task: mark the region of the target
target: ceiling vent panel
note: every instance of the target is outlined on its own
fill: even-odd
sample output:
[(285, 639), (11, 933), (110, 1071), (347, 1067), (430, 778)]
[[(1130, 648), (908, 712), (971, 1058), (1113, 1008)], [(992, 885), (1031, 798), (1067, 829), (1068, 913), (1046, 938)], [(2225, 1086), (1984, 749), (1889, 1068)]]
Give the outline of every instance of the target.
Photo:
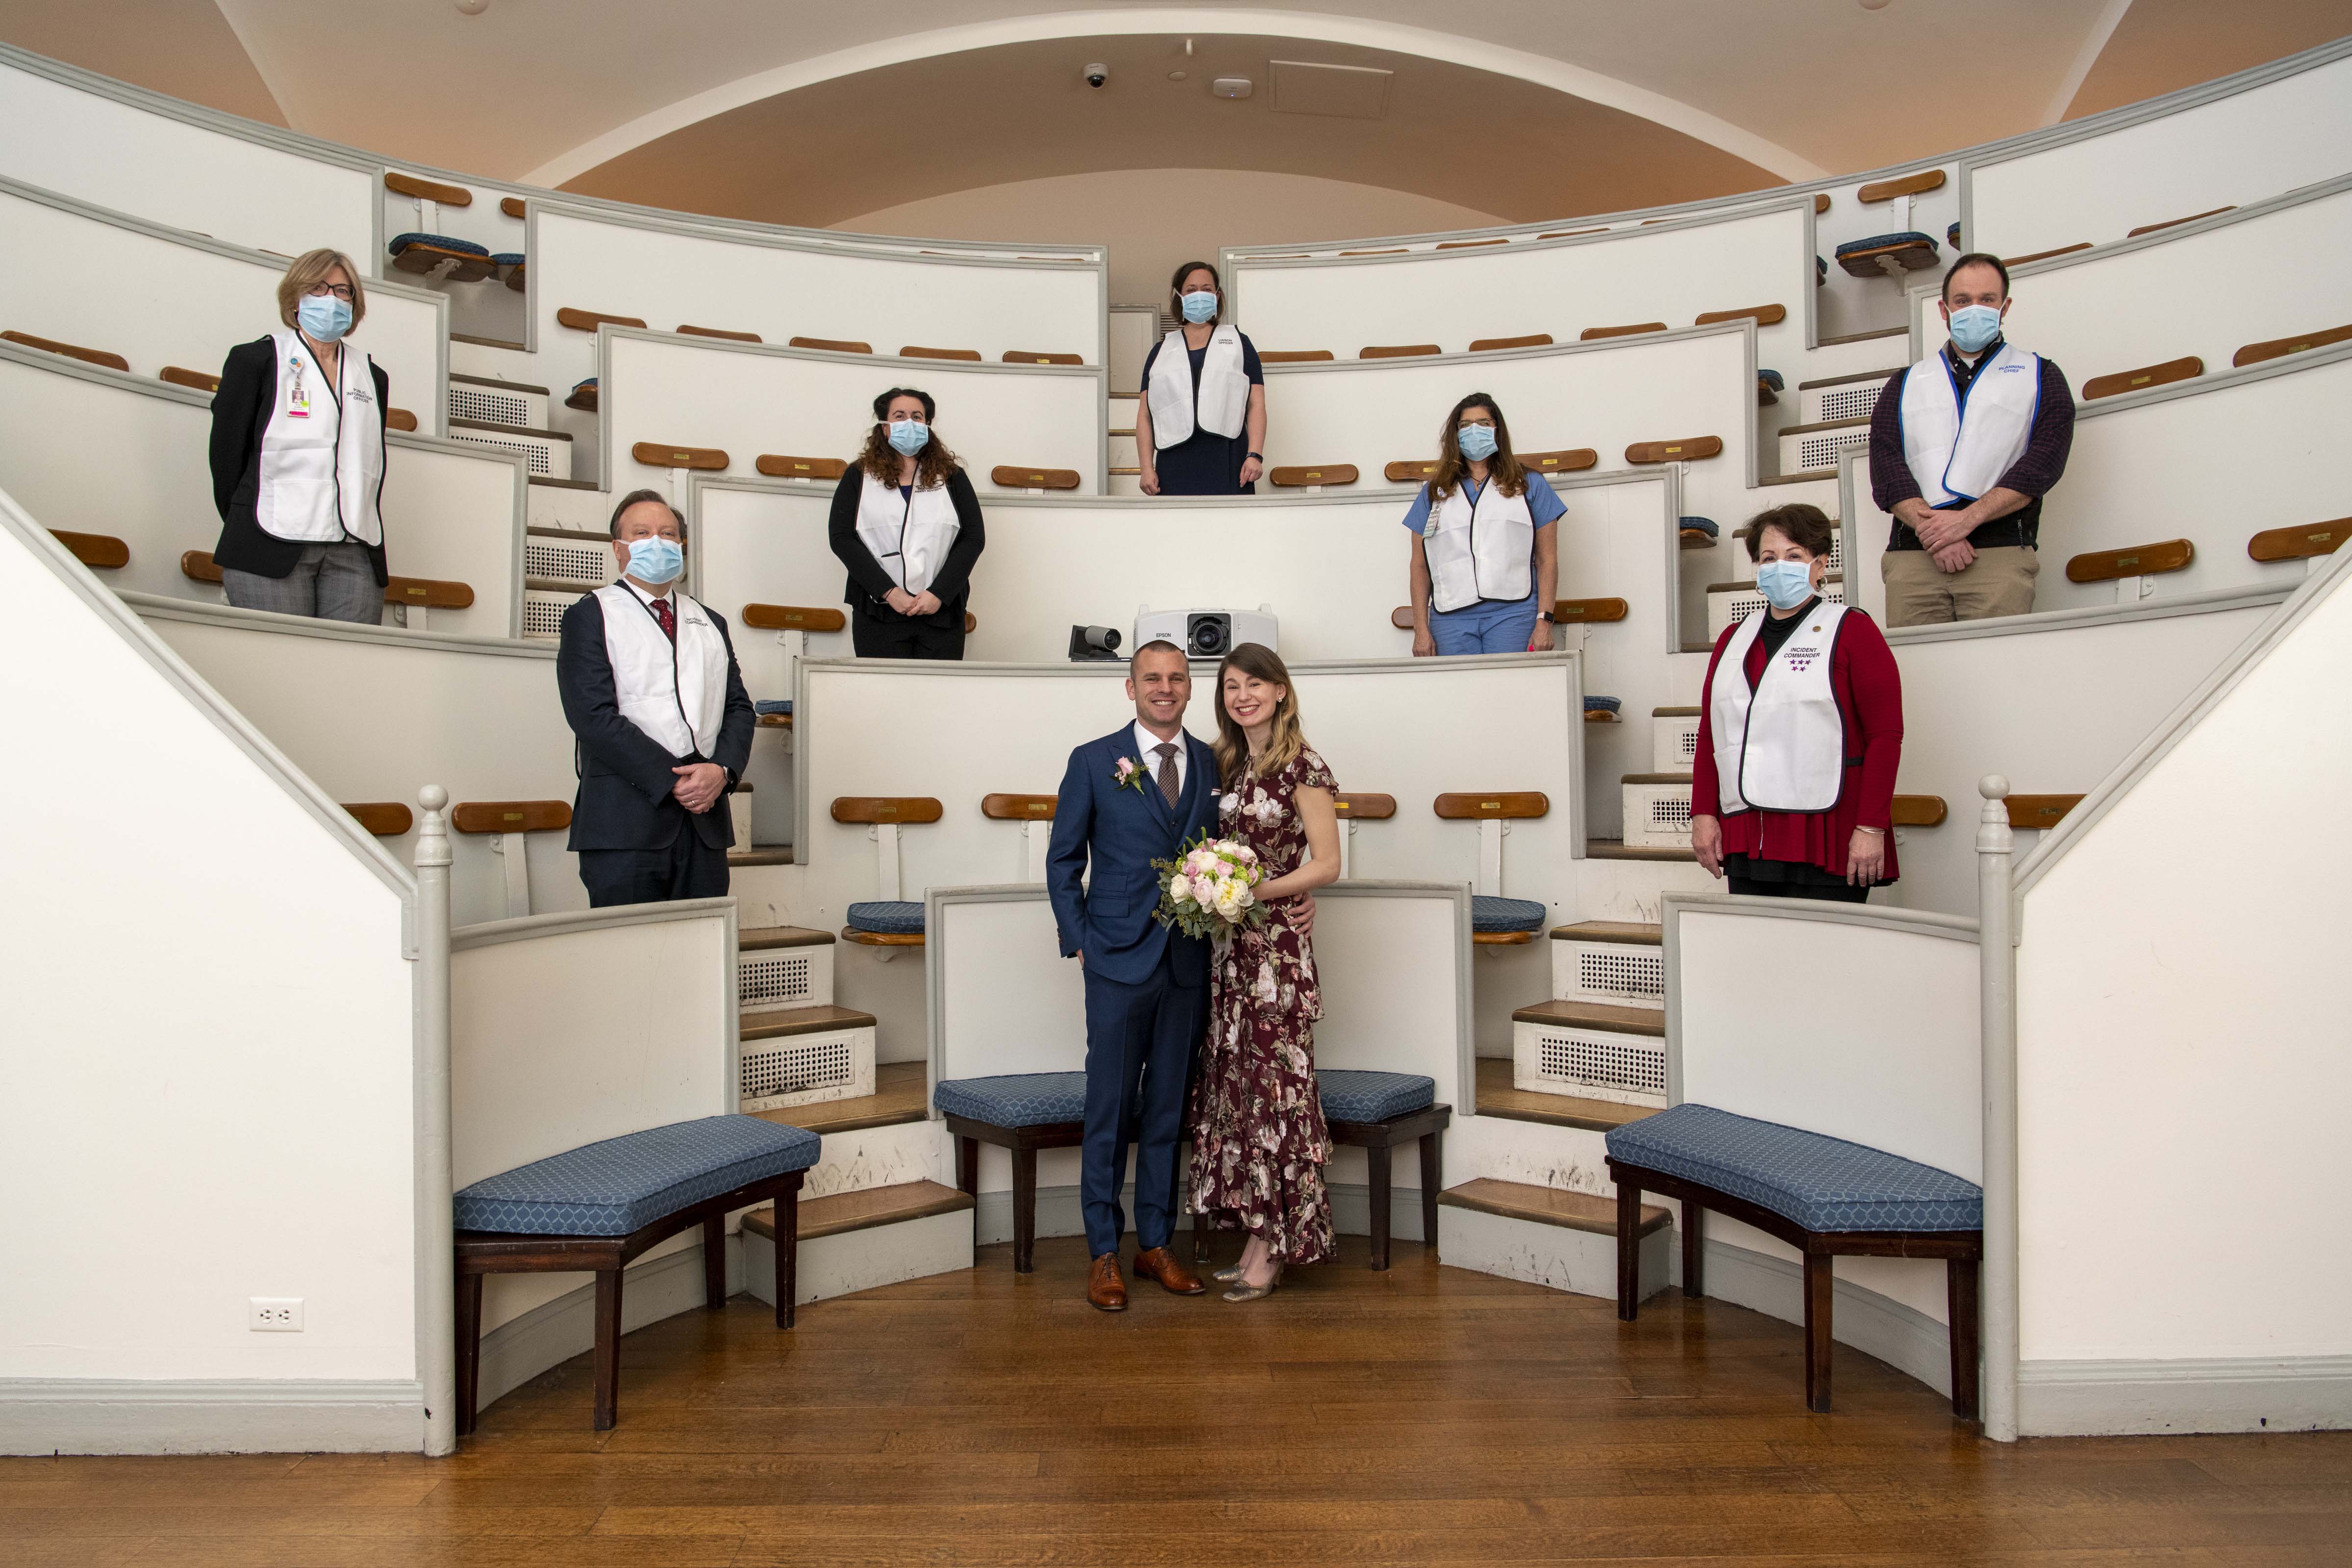
[(1392, 72), (1381, 68), (1276, 60), (1270, 62), (1271, 110), (1279, 112), (1372, 120), (1383, 117)]

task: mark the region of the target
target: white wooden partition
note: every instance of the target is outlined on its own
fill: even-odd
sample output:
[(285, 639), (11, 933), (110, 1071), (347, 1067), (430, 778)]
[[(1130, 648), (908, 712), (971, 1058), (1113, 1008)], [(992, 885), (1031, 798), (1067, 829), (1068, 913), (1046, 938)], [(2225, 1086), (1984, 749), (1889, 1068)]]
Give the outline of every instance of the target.
[(593, 337), (556, 323), (557, 310), (569, 308), (637, 318), (664, 331), (683, 324), (759, 333), (768, 343), (783, 344), (793, 335), (866, 342), (884, 354), (907, 345), (974, 349), (994, 363), (1008, 350), (1082, 354), (1090, 366), (1106, 363), (1107, 258), (1097, 247), (1047, 247), (1035, 259), (1001, 258), (962, 251), (928, 255), (901, 248), (823, 242), (787, 231), (731, 229), (693, 220), (532, 199), (528, 209), (531, 346), (544, 384), (565, 386), (595, 373)]
[[(2344, 324), (2352, 315), (2347, 258), (2352, 258), (2352, 174), (2345, 174), (2189, 225), (2012, 268), (2012, 305), (2003, 325), (2010, 339), (2058, 363), (2077, 390), (2092, 377), (2197, 354), (2210, 374), (2228, 368), (2239, 348)], [(1948, 337), (1938, 306), (1940, 273), (1911, 289), (1912, 361), (1939, 351)]]
[(1099, 365), (1063, 366), (941, 361), (792, 349), (607, 326), (600, 333), (601, 471), (608, 491), (672, 485), (672, 469), (638, 462), (631, 453), (637, 442), (723, 448), (730, 456), (730, 472), (751, 476), (760, 454), (854, 458), (865, 446), (875, 396), (895, 386), (919, 386), (936, 399), (938, 438), (962, 460), (977, 490), (995, 490), (990, 469), (999, 464), (1075, 469), (1083, 493), (1098, 494), (1103, 488), (1107, 421), (1106, 374)]
[[(110, 587), (213, 604), (225, 603), (219, 586), (189, 579), (179, 569), (183, 552), (213, 550), (221, 536), (208, 463), (211, 395), (0, 342), (0, 479), (51, 527), (121, 537), (130, 547), (130, 564), (104, 574)], [(502, 637), (519, 633), (526, 484), (521, 457), (476, 444), (394, 433), (388, 436), (382, 506), (390, 570), (395, 574), (466, 582), (476, 591), (471, 607), (427, 612), (428, 629)]]
[(2187, 216), (2230, 204), (2242, 205), (2345, 173), (2344, 148), (2352, 144), (2352, 39), (2341, 39), (2280, 61), (2097, 117), (2074, 128), (1978, 150), (1962, 161), (1964, 232), (1971, 248), (2005, 256), (2025, 255), (2080, 242), (2121, 240), (2130, 228)]
[(1349, 361), (1366, 344), (1435, 342), (1451, 353), (1465, 351), (1472, 340), (1549, 332), (1560, 342), (1574, 342), (1582, 330), (1654, 321), (1687, 328), (1703, 312), (1780, 303), (1787, 320), (1763, 331), (1764, 363), (1794, 365), (1809, 344), (1814, 277), (1811, 197), (1790, 195), (1762, 205), (1553, 240), (1521, 239), (1487, 247), (1288, 260), (1243, 254), (1233, 257), (1226, 282), (1235, 321), (1263, 350), (1328, 350)]
[[(443, 784), (453, 802), (574, 798), (573, 743), (555, 691), (553, 645), (424, 634), (298, 619), (133, 594), (125, 597), (163, 640), (337, 802), (413, 801), (423, 783)], [(491, 851), (492, 837), (453, 833), (453, 920), (461, 924), (494, 919), (503, 910), (504, 862)], [(543, 912), (584, 909), (587, 900), (562, 833), (527, 835), (532, 907)]]
[[(119, 353), (142, 375), (153, 376), (167, 365), (217, 374), (231, 347), (263, 336), (280, 326), (275, 290), (288, 263), (284, 258), (204, 237), (0, 177), (0, 230), (10, 237), (9, 264), (0, 270), (0, 328)], [(399, 282), (369, 279), (366, 320), (350, 337), (388, 376), (393, 406), (413, 411), (424, 434), (439, 434), (445, 428), (448, 306), (442, 295)]]
[[(1000, 880), (1010, 863), (1010, 826), (981, 816), (980, 798), (988, 792), (1055, 793), (1074, 748), (1133, 722), (1133, 703), (1122, 694), (1125, 667), (811, 660), (801, 663), (794, 744), (795, 861), (806, 867), (804, 924), (838, 924), (848, 902), (877, 898), (877, 852), (865, 826), (831, 821), (829, 803), (844, 795), (937, 796), (946, 809), (942, 821), (901, 829), (902, 898), (920, 897), (924, 889)], [(1514, 823), (1504, 851), (1504, 894), (1547, 902), (1555, 921), (1573, 918), (1574, 860), (1581, 856), (1581, 699), (1575, 655), (1291, 665), (1307, 735), (1343, 788), (1392, 794), (1399, 803), (1394, 819), (1360, 825), (1350, 855), (1357, 877), (1471, 881), (1478, 868), (1478, 823), (1438, 821), (1431, 807), (1441, 792), (1539, 788), (1552, 802), (1546, 818)], [(1188, 726), (1198, 736), (1212, 733), (1211, 663), (1196, 664)]]
[(107, 208), (209, 236), (232, 245), (278, 251), (290, 258), (314, 247), (332, 247), (351, 254), (373, 276), (383, 268), (377, 199), (383, 163), (371, 156), (117, 82), (4, 44), (0, 48), (0, 174)]

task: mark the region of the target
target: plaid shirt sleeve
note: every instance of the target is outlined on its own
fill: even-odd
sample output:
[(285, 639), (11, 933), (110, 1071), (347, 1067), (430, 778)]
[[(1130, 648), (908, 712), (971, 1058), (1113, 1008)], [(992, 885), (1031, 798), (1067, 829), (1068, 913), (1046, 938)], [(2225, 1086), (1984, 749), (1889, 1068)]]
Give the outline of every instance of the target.
[[(2076, 409), (2068, 382), (2052, 360), (2041, 359), (2041, 382), (2039, 405), (2025, 451), (1998, 481), (2000, 486), (2030, 496), (2042, 496), (2053, 487), (2063, 475), (2069, 456)], [(1874, 450), (1874, 478), (1877, 468)]]
[(1874, 407), (1868, 444), (1873, 498), (1879, 510), (1890, 513), (1902, 500), (1920, 498), (1922, 491), (1910, 471), (1902, 447), (1899, 415), (1901, 390), (1907, 371), (1897, 372), (1883, 389)]

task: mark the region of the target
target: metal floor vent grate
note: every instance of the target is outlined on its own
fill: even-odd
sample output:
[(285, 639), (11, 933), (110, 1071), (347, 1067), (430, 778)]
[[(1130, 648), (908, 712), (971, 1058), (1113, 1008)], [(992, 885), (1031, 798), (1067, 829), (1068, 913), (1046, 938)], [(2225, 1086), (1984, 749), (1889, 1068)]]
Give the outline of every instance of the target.
[(1665, 1061), (1663, 1042), (1638, 1044), (1626, 1040), (1547, 1030), (1538, 1039), (1538, 1063), (1541, 1076), (1567, 1082), (1596, 1086), (1632, 1093), (1663, 1095), (1666, 1089)]
[(524, 456), (529, 472), (540, 475), (551, 475), (553, 470), (549, 452), (545, 447), (477, 437), (466, 432), (453, 432), (455, 437), (488, 447)]
[(793, 1005), (807, 1003), (814, 995), (813, 965), (806, 954), (756, 958), (747, 955), (739, 961), (739, 1007), (747, 1010)]
[(575, 600), (560, 595), (525, 592), (522, 607), (522, 634), (527, 638), (560, 638), (562, 616)]
[(593, 546), (561, 544), (531, 540), (526, 543), (525, 573), (527, 576), (598, 583), (611, 582), (614, 574), (614, 560), (609, 552)]
[(740, 1063), (740, 1098), (745, 1100), (797, 1093), (850, 1083), (856, 1075), (855, 1051), (850, 1041), (836, 1039), (811, 1041), (791, 1041), (746, 1048)]
[(1654, 827), (1689, 827), (1692, 814), (1690, 800), (1686, 797), (1657, 797), (1649, 801), (1649, 823)]
[(1687, 763), (1695, 762), (1697, 752), (1697, 731), (1694, 729), (1682, 731), (1675, 737), (1676, 753), (1682, 761)]
[(1817, 422), (1871, 417), (1885, 382), (1872, 382), (1852, 387), (1822, 392)]
[(1825, 432), (1801, 437), (1799, 441), (1799, 468), (1807, 470), (1834, 467), (1838, 460), (1838, 455), (1844, 447), (1865, 444), (1869, 434), (1865, 427), (1853, 427), (1843, 430)]
[(448, 413), (450, 417), (511, 426), (530, 426), (530, 405), (524, 397), (454, 384), (448, 388)]
[(1622, 952), (1602, 952), (1587, 949), (1579, 955), (1579, 985), (1584, 993), (1653, 999), (1664, 997), (1663, 954)]

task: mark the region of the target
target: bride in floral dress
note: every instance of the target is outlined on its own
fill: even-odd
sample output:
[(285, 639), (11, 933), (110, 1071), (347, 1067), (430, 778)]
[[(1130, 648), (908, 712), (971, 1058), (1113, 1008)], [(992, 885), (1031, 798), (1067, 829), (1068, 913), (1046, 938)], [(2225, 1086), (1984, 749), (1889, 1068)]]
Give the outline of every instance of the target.
[(1217, 834), (1252, 847), (1267, 876), (1255, 891), (1269, 918), (1220, 943), (1212, 962), (1209, 1023), (1190, 1114), (1194, 1147), (1189, 1207), (1218, 1228), (1243, 1230), (1248, 1235), (1240, 1264), (1216, 1273), (1229, 1302), (1255, 1300), (1275, 1289), (1285, 1264), (1318, 1262), (1331, 1252), (1333, 1233), (1324, 1172), (1331, 1151), (1313, 1066), (1313, 1025), (1322, 1011), (1311, 945), (1301, 925), (1302, 897), (1339, 875), (1336, 784), (1321, 758), (1306, 745), (1286, 668), (1269, 648), (1245, 642), (1227, 655), (1218, 674), (1216, 755), (1222, 795)]

